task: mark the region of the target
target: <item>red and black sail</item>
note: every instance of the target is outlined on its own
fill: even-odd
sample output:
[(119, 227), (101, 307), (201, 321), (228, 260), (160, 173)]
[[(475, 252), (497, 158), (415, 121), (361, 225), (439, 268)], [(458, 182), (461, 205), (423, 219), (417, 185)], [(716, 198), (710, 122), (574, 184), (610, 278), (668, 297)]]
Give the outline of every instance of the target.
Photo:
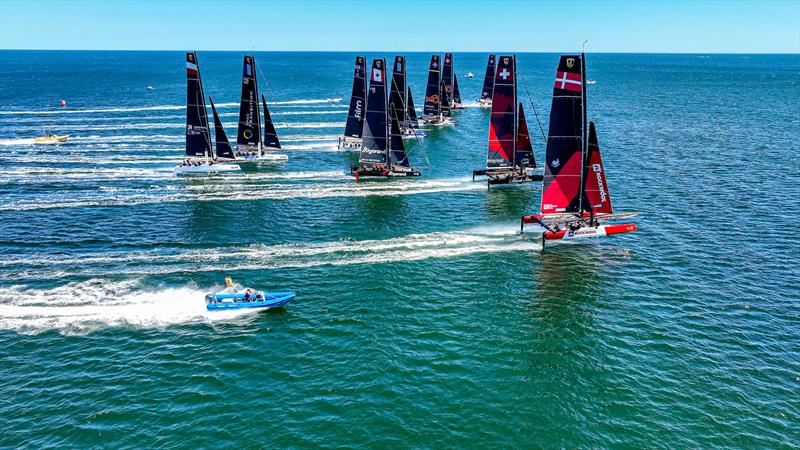
[(186, 156), (198, 157), (208, 155), (210, 158), (212, 154), (210, 132), (203, 88), (200, 73), (199, 64), (196, 52), (186, 52), (187, 89), (186, 141)]
[(495, 75), (490, 120), (487, 162), (487, 168), (510, 168), (515, 166), (515, 158), (514, 154), (515, 148), (517, 122), (515, 112), (517, 103), (516, 84), (516, 65), (514, 56), (499, 56)]
[(438, 116), (440, 113), (440, 69), (440, 59), (439, 55), (432, 55), (430, 62), (428, 77), (425, 94), (425, 98), (423, 110), (423, 116)]
[(517, 134), (515, 154), (515, 166), (522, 168), (536, 168), (536, 164), (527, 124), (522, 103), (518, 103), (517, 116)]
[(387, 150), (388, 146), (387, 137), (387, 99), (384, 60), (374, 59), (369, 76), (370, 81), (367, 93), (367, 101), (364, 128), (359, 163), (371, 166), (387, 163)]
[(563, 55), (560, 59), (555, 78), (545, 159), (545, 167), (541, 208), (542, 214), (563, 213), (579, 213), (581, 209), (582, 172), (584, 168), (583, 153), (583, 143), (585, 115), (584, 106), (585, 76), (583, 68), (583, 59), (581, 55)]
[(583, 210), (597, 214), (609, 214), (613, 212), (610, 194), (607, 185), (603, 163), (600, 152), (599, 145), (594, 123), (590, 121), (586, 160), (586, 165), (584, 175), (584, 193)]
[(215, 133), (215, 144), (216, 158), (234, 160), (235, 156), (230, 144), (223, 126), (214, 105), (213, 99), (209, 96), (209, 100), (212, 110)]
[(366, 88), (367, 90), (365, 71), (366, 59), (362, 56), (357, 56), (355, 62), (352, 92), (344, 135), (347, 137), (361, 138), (362, 134), (365, 114), (366, 100)]
[(390, 108), (394, 107), (397, 112), (398, 120), (401, 126), (406, 126), (406, 101), (405, 97), (406, 89), (406, 65), (404, 56), (396, 56), (394, 60), (389, 98)]
[(237, 144), (241, 146), (251, 146), (258, 147), (261, 141), (260, 118), (257, 81), (254, 57), (246, 55), (244, 57), (239, 119), (237, 137)]
[(488, 58), (487, 66), (482, 90), (480, 100), (488, 100), (492, 98), (493, 91), (494, 87), (495, 67), (495, 54), (490, 54)]
[(273, 122), (264, 96), (261, 96), (262, 103), (262, 107), (264, 114), (264, 127), (263, 146), (269, 148), (280, 149), (281, 147), (277, 133)]

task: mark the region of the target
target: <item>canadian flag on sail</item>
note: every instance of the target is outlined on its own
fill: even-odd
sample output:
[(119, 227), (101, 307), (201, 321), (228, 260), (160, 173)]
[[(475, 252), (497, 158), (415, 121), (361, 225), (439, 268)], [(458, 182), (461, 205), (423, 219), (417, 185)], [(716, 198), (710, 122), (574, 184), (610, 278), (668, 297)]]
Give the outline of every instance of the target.
[(373, 68), (372, 71), (372, 81), (378, 82), (382, 82), (382, 73), (383, 73), (381, 69)]

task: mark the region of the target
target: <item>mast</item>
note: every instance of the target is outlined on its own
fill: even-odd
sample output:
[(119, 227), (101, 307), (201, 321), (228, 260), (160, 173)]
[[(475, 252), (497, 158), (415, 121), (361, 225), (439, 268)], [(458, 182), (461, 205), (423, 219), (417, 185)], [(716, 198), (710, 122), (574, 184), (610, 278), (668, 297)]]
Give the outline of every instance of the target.
[(261, 96), (262, 104), (262, 108), (264, 112), (264, 125), (263, 148), (271, 148), (280, 149), (281, 147), (274, 124), (271, 118), (264, 95)]
[(244, 56), (239, 120), (237, 136), (237, 144), (242, 147), (255, 147), (261, 156), (261, 140), (260, 119), (256, 71), (253, 56)]
[(487, 169), (509, 169), (515, 167), (516, 128), (517, 124), (516, 109), (517, 104), (516, 91), (516, 83), (515, 56), (499, 56), (495, 77), (493, 83), (493, 89), (488, 144), (487, 161), (486, 165)]
[(386, 165), (387, 161), (387, 139), (388, 135), (387, 126), (385, 68), (382, 60), (377, 59), (373, 61), (370, 73), (370, 83), (367, 93), (367, 101), (362, 143), (359, 159), (359, 165), (367, 165), (371, 168), (376, 165)]
[(225, 131), (214, 105), (213, 99), (209, 96), (209, 100), (212, 110), (215, 132), (215, 154), (216, 158), (234, 160), (235, 156), (229, 142)]
[(440, 72), (439, 55), (432, 55), (429, 67), (429, 71), (424, 100), (423, 113), (424, 117), (432, 118), (440, 115)]
[(363, 56), (357, 56), (356, 58), (353, 79), (353, 84), (350, 104), (344, 134), (345, 137), (360, 138), (362, 137), (366, 104), (366, 88), (365, 65), (366, 61)]
[[(581, 86), (581, 98), (582, 114), (581, 118), (582, 122), (581, 127), (581, 147), (582, 167), (585, 167), (588, 146), (587, 145), (587, 122), (586, 85), (585, 62), (585, 54), (583, 51), (580, 58)], [(580, 192), (584, 192), (585, 178), (585, 170), (581, 170), (580, 187)], [(585, 209), (583, 202), (583, 195), (579, 195), (579, 211), (582, 213)]]
[(187, 89), (186, 141), (185, 154), (189, 157), (205, 157), (207, 161), (211, 153), (211, 138), (206, 106), (199, 65), (196, 52), (186, 52)]

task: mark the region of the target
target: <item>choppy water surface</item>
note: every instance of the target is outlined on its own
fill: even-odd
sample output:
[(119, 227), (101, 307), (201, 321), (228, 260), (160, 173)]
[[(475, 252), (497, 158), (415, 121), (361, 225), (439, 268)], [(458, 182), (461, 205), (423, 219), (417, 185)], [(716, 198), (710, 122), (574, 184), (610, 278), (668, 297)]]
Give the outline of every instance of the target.
[[(800, 196), (800, 57), (795, 56), (588, 55), (590, 116), (596, 123), (616, 209), (640, 211), (638, 233), (585, 243), (542, 246), (516, 234), (519, 217), (538, 208), (539, 186), (489, 192), (469, 174), (483, 163), (489, 112), (472, 106), (456, 114), (457, 127), (430, 131), (423, 150), (412, 147), (411, 162), (424, 167), (421, 179), (356, 184), (344, 173), (354, 157), (335, 148), (345, 120), (354, 54), (270, 53), (256, 54), (289, 163), (228, 177), (180, 180), (171, 169), (182, 158), (185, 82), (181, 52), (17, 52), (0, 53), (0, 348), (1, 446), (179, 446), (608, 447), (797, 447), (800, 442), (800, 315), (798, 222), (792, 208)], [(203, 294), (219, 288), (226, 274), (250, 286), (298, 291), (298, 301), (278, 311), (206, 313)], [(230, 136), (235, 134), (241, 53), (199, 53), (206, 93), (215, 99)], [(557, 54), (523, 54), (518, 56), (525, 101), (533, 100), (545, 130)], [(459, 83), (469, 107), (479, 94), (485, 54), (456, 54), (456, 72), (479, 74)], [(420, 104), (429, 54), (409, 54), (411, 86)], [(32, 139), (46, 131), (72, 134), (68, 145), (36, 146)], [(532, 108), (526, 103), (532, 133), (538, 130)], [(544, 156), (541, 137), (534, 142), (537, 158)]]

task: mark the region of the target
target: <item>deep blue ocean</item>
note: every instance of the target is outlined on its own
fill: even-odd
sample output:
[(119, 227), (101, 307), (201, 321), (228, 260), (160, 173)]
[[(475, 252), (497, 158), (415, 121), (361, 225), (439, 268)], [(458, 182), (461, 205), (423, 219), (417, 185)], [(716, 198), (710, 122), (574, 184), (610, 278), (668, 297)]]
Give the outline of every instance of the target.
[[(357, 184), (345, 173), (357, 155), (337, 150), (351, 89), (354, 53), (256, 53), (261, 85), (290, 161), (280, 166), (246, 167), (242, 174), (201, 179), (177, 178), (172, 168), (182, 160), (185, 122), (185, 61), (183, 52), (90, 52), (0, 51), (0, 447), (161, 447), (536, 448), (540, 447), (795, 448), (800, 444), (800, 224), (795, 209), (800, 193), (800, 55), (691, 55), (587, 54), (588, 118), (596, 123), (610, 194), (617, 211), (638, 211), (638, 232), (588, 242), (547, 244), (517, 234), (520, 215), (538, 212), (541, 184), (490, 192), (470, 174), (485, 163), (489, 111), (477, 107), (487, 54), (455, 54), (455, 66), (466, 108), (454, 114), (458, 125), (429, 131), (422, 148), (409, 140), (411, 164), (422, 168), (422, 178)], [(536, 114), (546, 132), (558, 54), (518, 54), (521, 91), (537, 160), (543, 160), (544, 146)], [(243, 52), (198, 53), (206, 95), (213, 96), (230, 138), (235, 139)], [(221, 288), (225, 276), (260, 289), (297, 291), (297, 300), (283, 309), (252, 313), (206, 313), (203, 295)], [(409, 80), (417, 105), (421, 106), (430, 53), (409, 53)], [(47, 132), (72, 136), (61, 146), (35, 145), (32, 139)], [(389, 52), (364, 56), (393, 58)]]

